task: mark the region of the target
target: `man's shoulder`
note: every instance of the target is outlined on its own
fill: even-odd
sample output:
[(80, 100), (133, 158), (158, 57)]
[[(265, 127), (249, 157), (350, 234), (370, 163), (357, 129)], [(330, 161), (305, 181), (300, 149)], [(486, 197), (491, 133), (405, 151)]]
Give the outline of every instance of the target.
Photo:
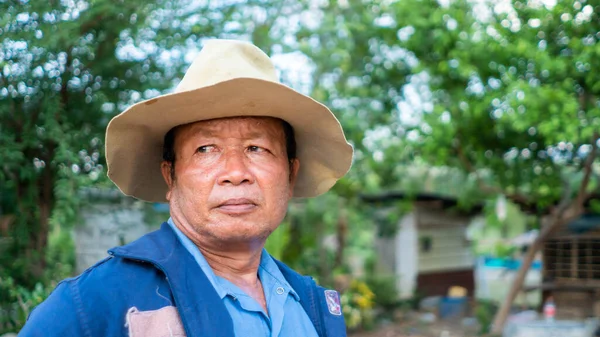
[(284, 277), (292, 286), (297, 292), (299, 288), (307, 290), (311, 288), (315, 289), (319, 287), (312, 277), (301, 274), (277, 259), (273, 258), (273, 260), (276, 264)]
[(293, 269), (283, 262), (271, 256), (272, 259), (285, 277), (287, 278), (289, 276), (294, 278), (303, 279), (313, 279), (309, 276), (306, 276), (301, 274)]
[(87, 269), (80, 274), (76, 276), (62, 280), (57, 286), (54, 292), (59, 291), (68, 291), (72, 297), (84, 299), (86, 303), (91, 303), (100, 298), (104, 301), (109, 301), (115, 304), (123, 302), (127, 302), (129, 298), (136, 294), (143, 294), (147, 291), (155, 291), (157, 287), (166, 284), (165, 276), (159, 270), (149, 263), (145, 263), (141, 261), (134, 261), (119, 257), (108, 256)]
[(78, 275), (64, 280), (62, 282), (75, 284), (80, 288), (87, 290), (98, 290), (105, 291), (109, 285), (114, 289), (126, 287), (129, 285), (135, 285), (137, 279), (143, 278), (146, 279), (153, 276), (157, 277), (162, 273), (154, 266), (150, 263), (142, 261), (136, 261), (121, 257), (111, 255), (99, 261)]
[(108, 256), (78, 275), (61, 281), (46, 300), (33, 310), (24, 329), (24, 336), (41, 336), (47, 327), (54, 333), (47, 336), (67, 336), (94, 335), (120, 335), (124, 330), (125, 316), (128, 309), (135, 306), (141, 310), (152, 310), (165, 306), (172, 305), (173, 301), (165, 278), (160, 271), (149, 264), (117, 257)]

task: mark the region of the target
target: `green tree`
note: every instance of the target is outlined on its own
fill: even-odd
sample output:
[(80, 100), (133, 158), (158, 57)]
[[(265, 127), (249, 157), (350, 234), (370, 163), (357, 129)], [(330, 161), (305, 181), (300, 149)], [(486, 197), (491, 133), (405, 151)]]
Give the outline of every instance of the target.
[[(19, 284), (30, 285), (39, 280), (46, 268), (46, 250), (51, 227), (68, 227), (74, 223), (79, 205), (77, 190), (82, 184), (88, 184), (104, 178), (102, 155), (103, 133), (108, 120), (125, 105), (142, 97), (151, 96), (169, 87), (173, 78), (180, 73), (183, 58), (175, 59), (172, 67), (166, 68), (160, 54), (184, 37), (180, 31), (159, 23), (174, 20), (177, 10), (165, 1), (121, 3), (118, 7), (109, 1), (95, 1), (88, 3), (50, 2), (0, 2), (0, 33), (2, 40), (0, 47), (0, 156), (1, 160), (0, 181), (2, 188), (2, 211), (5, 221), (4, 234), (12, 239), (6, 253), (2, 254), (1, 275), (13, 275)], [(156, 8), (168, 8), (160, 13)]]
[[(283, 50), (301, 55), (309, 60), (309, 77), (306, 93), (331, 108), (340, 121), (347, 137), (355, 149), (355, 160), (349, 173), (336, 184), (332, 191), (313, 200), (299, 200), (292, 203), (284, 229), (288, 231), (289, 240), (282, 254), (282, 259), (302, 272), (317, 276), (319, 283), (329, 286), (335, 286), (334, 277), (339, 274), (349, 274), (348, 256), (360, 256), (365, 259), (372, 258), (372, 245), (375, 223), (372, 218), (372, 210), (357, 197), (360, 193), (377, 190), (383, 185), (387, 185), (398, 170), (392, 162), (381, 163), (373, 154), (374, 143), (384, 141), (376, 134), (365, 142), (375, 125), (392, 126), (399, 124), (388, 111), (394, 107), (399, 96), (398, 85), (386, 81), (389, 72), (397, 72), (399, 78), (409, 74), (409, 67), (398, 67), (385, 72), (379, 69), (385, 61), (382, 57), (386, 50), (387, 45), (379, 45), (378, 37), (395, 33), (384, 27), (378, 27), (373, 21), (381, 10), (378, 4), (365, 7), (358, 1), (346, 3), (332, 1), (323, 3), (307, 2), (291, 21), (297, 20), (298, 24), (289, 26), (286, 39), (282, 39)], [(402, 156), (407, 158), (411, 154), (408, 149)], [(375, 45), (367, 43), (374, 37)], [(390, 96), (380, 95), (388, 91)]]
[(396, 21), (412, 32), (401, 44), (418, 58), (419, 64), (414, 70), (415, 74), (424, 74), (434, 108), (423, 112), (423, 120), (418, 141), (420, 152), (430, 163), (458, 167), (478, 178), (480, 189), (491, 194), (503, 194), (517, 203), (551, 215), (527, 255), (510, 293), (500, 309), (494, 323), (494, 332), (500, 332), (511, 304), (519, 289), (536, 251), (540, 249), (543, 241), (558, 227), (584, 213), (584, 205), (595, 193), (599, 182), (594, 177), (598, 149), (600, 122), (600, 78), (592, 69), (598, 66), (597, 33), (600, 29), (597, 2), (574, 2), (559, 1), (555, 6), (545, 6), (540, 3), (512, 1), (511, 6), (481, 6), (475, 9), (470, 2), (456, 1), (443, 5), (436, 1), (404, 1), (396, 4), (394, 11)]
[(285, 1), (275, 2), (266, 9), (260, 2), (207, 4), (198, 5), (192, 1), (118, 1), (99, 0), (87, 2), (24, 2), (0, 1), (0, 148), (0, 170), (2, 235), (11, 239), (3, 247), (0, 275), (15, 275), (18, 284), (31, 285), (40, 279), (46, 268), (48, 238), (53, 229), (63, 227), (63, 235), (68, 236), (68, 229), (75, 223), (80, 202), (76, 192), (81, 186), (109, 184), (105, 176), (103, 152), (103, 134), (110, 118), (134, 102), (155, 96), (173, 87), (187, 66), (194, 51), (199, 49), (203, 38), (226, 37), (256, 40), (260, 47), (269, 52), (282, 34), (285, 23), (280, 20), (280, 15), (289, 14), (300, 5)]
[[(515, 1), (502, 5), (493, 2), (475, 3), (466, 1), (406, 0), (392, 3), (351, 1), (331, 2), (321, 9), (321, 25), (297, 35), (302, 49), (317, 65), (315, 95), (329, 102), (347, 127), (358, 154), (350, 177), (357, 181), (341, 183), (338, 192), (345, 184), (356, 187), (352, 191), (368, 188), (404, 186), (402, 168), (414, 160), (437, 166), (458, 169), (475, 181), (478, 190), (493, 198), (500, 194), (538, 214), (549, 213), (539, 237), (527, 255), (511, 292), (498, 314), (494, 329), (501, 329), (509, 306), (518, 290), (536, 250), (557, 227), (582, 214), (585, 204), (598, 190), (598, 132), (600, 126), (600, 76), (594, 71), (600, 64), (598, 41), (600, 3), (596, 1), (559, 1), (553, 6), (533, 1), (527, 2)], [(369, 136), (380, 132), (379, 143), (369, 147)], [(369, 183), (372, 175), (376, 176), (374, 185)]]
[(348, 139), (355, 146), (355, 158), (352, 171), (335, 187), (335, 193), (352, 199), (358, 192), (375, 191), (382, 186), (390, 186), (397, 182), (399, 164), (413, 158), (411, 148), (400, 138), (395, 136), (398, 129), (402, 127), (396, 113), (398, 104), (402, 99), (401, 90), (411, 69), (403, 57), (403, 52), (394, 43), (396, 33), (395, 28), (382, 23), (381, 18), (386, 16), (391, 7), (379, 1), (365, 2), (355, 1), (341, 2), (330, 1), (317, 8), (312, 8), (309, 14), (320, 24), (305, 24), (296, 32), (297, 48), (310, 58), (314, 64), (312, 97), (326, 103), (341, 121)]
[(0, 239), (0, 289), (19, 287), (16, 291), (1, 291), (0, 304), (13, 301), (40, 281), (47, 285), (51, 279), (63, 278), (73, 263), (73, 245), (70, 239), (70, 230), (75, 223), (82, 203), (76, 193), (84, 186), (113, 186), (106, 178), (103, 148), (104, 133), (109, 119), (133, 103), (155, 96), (173, 88), (205, 38), (234, 38), (252, 40), (267, 52), (273, 52), (288, 26), (287, 17), (303, 8), (304, 4), (285, 0), (273, 2), (267, 8), (262, 1), (203, 3), (187, 0), (122, 1), (96, 0), (85, 2), (45, 1), (0, 1)]

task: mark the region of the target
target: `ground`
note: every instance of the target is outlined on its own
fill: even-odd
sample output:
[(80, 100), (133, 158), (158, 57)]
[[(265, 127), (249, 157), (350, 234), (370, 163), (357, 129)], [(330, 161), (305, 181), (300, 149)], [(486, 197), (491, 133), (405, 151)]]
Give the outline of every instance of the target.
[(375, 329), (371, 331), (354, 332), (349, 334), (349, 337), (442, 337), (474, 337), (478, 335), (479, 325), (472, 319), (458, 319), (445, 321), (443, 320), (436, 320), (433, 322), (427, 322), (422, 314), (414, 312), (396, 320), (396, 322), (383, 323)]
[(474, 337), (478, 335), (473, 332), (467, 332), (461, 327), (454, 324), (448, 324), (437, 323), (423, 327), (417, 327), (400, 324), (391, 324), (377, 329), (373, 331), (352, 333), (348, 337), (427, 337)]

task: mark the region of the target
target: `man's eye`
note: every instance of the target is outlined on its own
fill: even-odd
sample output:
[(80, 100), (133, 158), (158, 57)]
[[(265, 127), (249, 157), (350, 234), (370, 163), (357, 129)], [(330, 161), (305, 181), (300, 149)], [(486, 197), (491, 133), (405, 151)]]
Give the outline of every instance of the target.
[(264, 149), (258, 146), (249, 146), (248, 149), (249, 151), (254, 152), (260, 152), (264, 151)]
[(214, 146), (212, 145), (204, 145), (206, 146), (202, 146), (198, 147), (197, 152), (202, 153), (206, 153), (211, 152), (214, 148)]

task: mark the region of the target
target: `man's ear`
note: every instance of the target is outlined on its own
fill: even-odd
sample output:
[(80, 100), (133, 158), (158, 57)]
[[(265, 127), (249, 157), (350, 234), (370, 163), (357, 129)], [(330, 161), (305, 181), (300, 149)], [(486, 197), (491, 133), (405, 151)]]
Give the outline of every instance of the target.
[(161, 171), (163, 178), (166, 183), (168, 187), (168, 191), (166, 195), (166, 199), (169, 200), (173, 184), (173, 177), (171, 173), (172, 171), (172, 162), (162, 161), (161, 166)]
[(293, 192), (297, 178), (300, 166), (300, 162), (298, 158), (296, 158), (292, 160), (292, 164), (290, 166), (290, 176), (289, 174), (290, 182), (290, 196), (293, 195)]

